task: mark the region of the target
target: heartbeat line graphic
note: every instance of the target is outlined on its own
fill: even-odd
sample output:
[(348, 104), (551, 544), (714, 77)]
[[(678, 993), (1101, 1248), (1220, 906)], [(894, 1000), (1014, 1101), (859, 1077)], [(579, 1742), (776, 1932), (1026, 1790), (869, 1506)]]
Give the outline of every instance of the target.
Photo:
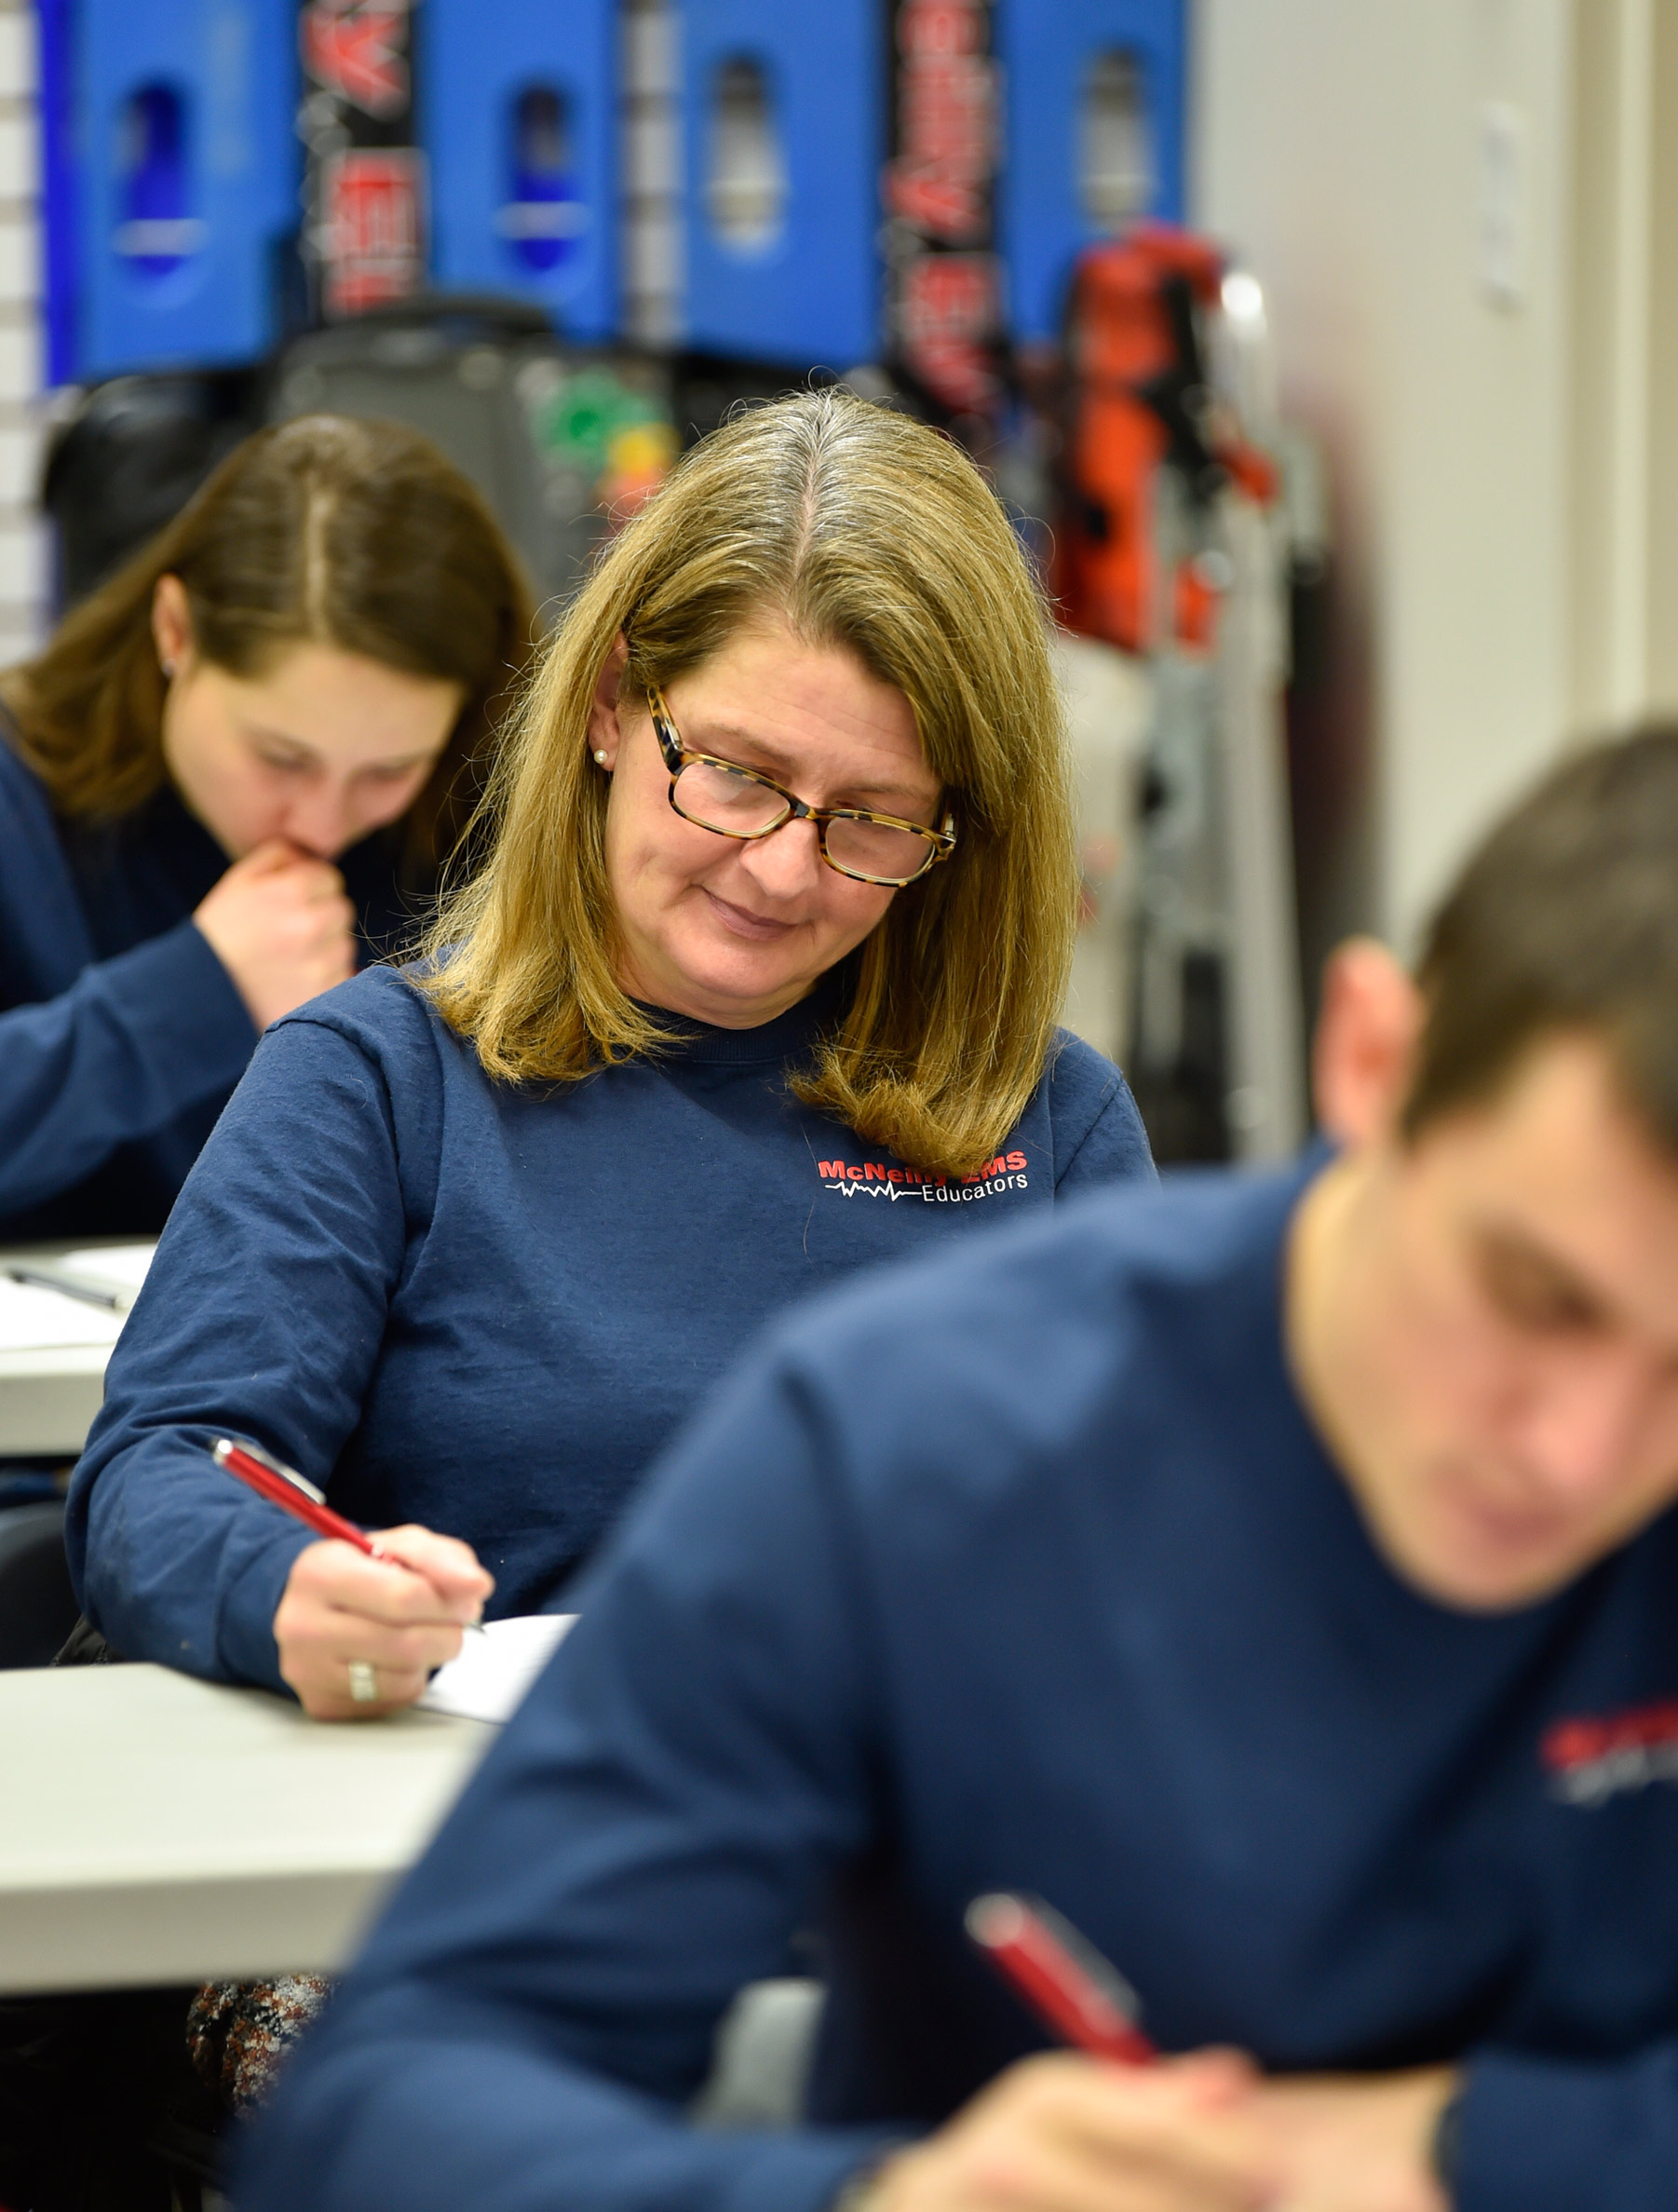
[(1024, 1173), (1009, 1172), (968, 1186), (927, 1183), (896, 1185), (880, 1181), (824, 1180), (821, 1187), (848, 1201), (859, 1195), (894, 1203), (900, 1200), (929, 1205), (963, 1204), (1028, 1187), (1028, 1178)]

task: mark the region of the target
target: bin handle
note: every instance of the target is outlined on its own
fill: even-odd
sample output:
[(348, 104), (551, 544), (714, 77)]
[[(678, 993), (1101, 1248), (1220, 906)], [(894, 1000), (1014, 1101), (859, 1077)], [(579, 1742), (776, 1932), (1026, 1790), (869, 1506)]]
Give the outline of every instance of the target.
[(551, 317), (539, 305), (509, 295), (492, 292), (422, 292), (374, 305), (347, 319), (358, 327), (433, 327), (442, 321), (468, 322), (493, 329), (509, 338), (552, 336), (556, 332)]

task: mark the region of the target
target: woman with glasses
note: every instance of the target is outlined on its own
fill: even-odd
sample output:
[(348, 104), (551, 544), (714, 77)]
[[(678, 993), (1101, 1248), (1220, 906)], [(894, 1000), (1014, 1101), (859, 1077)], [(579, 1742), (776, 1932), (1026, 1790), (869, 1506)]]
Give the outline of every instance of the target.
[[(900, 415), (834, 392), (796, 397), (738, 417), (703, 443), (613, 545), (558, 631), (503, 753), (487, 805), (485, 862), (444, 908), (423, 965), (369, 971), (271, 1029), (183, 1197), (110, 1366), (106, 1402), (72, 1488), (69, 1546), (87, 1612), (117, 1649), (217, 1678), (287, 1686), (319, 1717), (378, 1714), (413, 1699), (477, 1614), (552, 1607), (662, 1445), (765, 1319), (851, 1269), (1025, 1215), (1074, 1189), (1151, 1171), (1144, 1136), (1118, 1070), (1054, 1027), (1070, 961), (1077, 890), (1068, 770), (1044, 609), (999, 503), (954, 445)], [(387, 1533), (383, 1560), (316, 1537), (217, 1470), (209, 1448), (223, 1433), (250, 1440), (320, 1485), (340, 1513)]]

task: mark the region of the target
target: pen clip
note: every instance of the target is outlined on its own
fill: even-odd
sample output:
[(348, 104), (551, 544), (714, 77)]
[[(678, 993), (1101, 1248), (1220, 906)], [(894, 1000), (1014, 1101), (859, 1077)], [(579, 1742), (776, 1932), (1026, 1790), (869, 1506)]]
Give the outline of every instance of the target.
[(306, 1478), (252, 1442), (223, 1437), (217, 1440), (211, 1451), (215, 1464), (223, 1471), (227, 1470), (229, 1456), (236, 1450), (253, 1459), (270, 1472), (286, 1482), (317, 1505), (325, 1506), (328, 1502), (324, 1492)]
[(1114, 1964), (1089, 1943), (1074, 1925), (1038, 1895), (1022, 1895), (1020, 1902), (1130, 2028), (1137, 2027), (1143, 2008), (1137, 1991)]

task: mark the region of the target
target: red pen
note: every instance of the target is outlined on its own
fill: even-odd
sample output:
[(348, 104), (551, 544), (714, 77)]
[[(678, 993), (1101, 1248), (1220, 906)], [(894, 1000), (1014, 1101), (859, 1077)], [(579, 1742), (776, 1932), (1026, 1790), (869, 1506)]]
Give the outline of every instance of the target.
[[(396, 1555), (383, 1549), (367, 1532), (332, 1509), (319, 1487), (257, 1446), (222, 1437), (211, 1447), (216, 1465), (238, 1478), (256, 1492), (313, 1529), (320, 1536), (347, 1542), (366, 1555), (417, 1572)], [(482, 1634), (481, 1623), (467, 1622), (465, 1626)]]
[(1141, 2003), (1130, 1985), (1059, 1915), (1041, 1901), (1008, 1893), (994, 1893), (976, 1897), (965, 1915), (968, 1934), (1048, 2025), (1077, 2049), (1127, 2065), (1146, 2065), (1159, 2056), (1156, 2048), (1136, 2024)]

